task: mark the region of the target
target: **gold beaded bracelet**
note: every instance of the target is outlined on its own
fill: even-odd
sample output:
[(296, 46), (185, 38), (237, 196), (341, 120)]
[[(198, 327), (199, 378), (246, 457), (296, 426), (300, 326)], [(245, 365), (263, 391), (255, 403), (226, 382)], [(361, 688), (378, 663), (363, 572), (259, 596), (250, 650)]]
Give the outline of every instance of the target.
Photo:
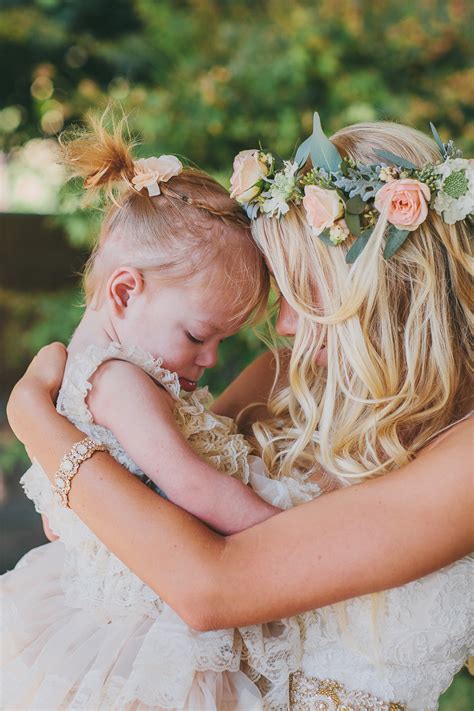
[(92, 456), (97, 451), (106, 451), (105, 445), (97, 443), (91, 437), (86, 438), (74, 444), (69, 453), (62, 458), (59, 468), (54, 477), (53, 490), (57, 501), (64, 507), (69, 507), (69, 502), (68, 498), (71, 486), (71, 481), (78, 471), (81, 464)]

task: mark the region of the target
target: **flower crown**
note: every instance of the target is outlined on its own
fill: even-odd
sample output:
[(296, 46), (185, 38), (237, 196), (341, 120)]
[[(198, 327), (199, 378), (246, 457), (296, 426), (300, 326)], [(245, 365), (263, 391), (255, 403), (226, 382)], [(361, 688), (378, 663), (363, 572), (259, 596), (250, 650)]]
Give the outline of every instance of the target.
[[(315, 112), (312, 135), (300, 145), (293, 160), (279, 161), (271, 153), (256, 149), (242, 151), (235, 157), (231, 182), (231, 196), (243, 205), (250, 219), (255, 219), (260, 213), (268, 217), (282, 218), (289, 210), (291, 204), (302, 204), (312, 233), (329, 245), (338, 245), (352, 235), (356, 238), (346, 256), (347, 263), (353, 263), (365, 247), (381, 212), (386, 210), (389, 225), (383, 255), (387, 260), (401, 247), (410, 233), (426, 220), (429, 208), (434, 209), (447, 224), (453, 224), (474, 213), (474, 162), (462, 158), (462, 154), (451, 141), (444, 145), (434, 125), (430, 124), (434, 138), (444, 159), (440, 162), (417, 168), (413, 163), (388, 151), (376, 151), (382, 163), (366, 165), (341, 157), (337, 149), (323, 133), (319, 115)], [(309, 158), (313, 167), (309, 171), (306, 165)]]

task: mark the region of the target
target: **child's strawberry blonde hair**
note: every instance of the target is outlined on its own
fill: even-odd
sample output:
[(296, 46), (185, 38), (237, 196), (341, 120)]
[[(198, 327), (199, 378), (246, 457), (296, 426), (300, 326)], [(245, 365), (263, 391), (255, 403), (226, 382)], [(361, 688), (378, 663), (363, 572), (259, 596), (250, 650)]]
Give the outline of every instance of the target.
[(222, 280), (228, 280), (229, 304), (246, 303), (233, 318), (240, 320), (251, 315), (256, 320), (265, 309), (269, 286), (268, 274), (262, 255), (251, 238), (248, 219), (238, 204), (219, 183), (203, 171), (188, 166), (167, 181), (159, 183), (160, 194), (150, 197), (146, 189), (137, 190), (132, 182), (137, 173), (132, 152), (134, 143), (129, 137), (125, 118), (116, 121), (108, 110), (100, 118), (90, 115), (85, 127), (62, 135), (60, 143), (60, 160), (67, 168), (71, 178), (79, 177), (84, 180), (85, 202), (90, 202), (97, 193), (101, 193), (106, 202), (106, 211), (99, 236), (85, 269), (84, 287), (87, 306), (98, 308), (106, 281), (117, 266), (126, 265), (138, 269), (142, 274), (153, 273), (166, 280), (190, 279), (218, 259), (222, 260)]

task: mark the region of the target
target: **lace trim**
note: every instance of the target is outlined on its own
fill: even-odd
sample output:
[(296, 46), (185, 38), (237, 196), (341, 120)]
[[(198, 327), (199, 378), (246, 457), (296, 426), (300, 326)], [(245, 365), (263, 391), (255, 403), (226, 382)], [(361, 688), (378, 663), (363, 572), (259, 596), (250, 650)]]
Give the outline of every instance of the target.
[(162, 367), (163, 360), (160, 358), (156, 359), (150, 354), (137, 347), (125, 347), (116, 342), (112, 342), (105, 348), (92, 344), (82, 353), (76, 355), (68, 369), (59, 394), (57, 408), (59, 413), (69, 418), (73, 416), (84, 423), (93, 421), (93, 417), (86, 403), (87, 396), (92, 387), (90, 379), (102, 363), (116, 359), (132, 363), (138, 366), (164, 387), (175, 399), (179, 399), (180, 387), (177, 374), (169, 371)]
[(296, 711), (406, 711), (406, 706), (397, 702), (387, 702), (366, 692), (360, 691), (350, 691), (339, 682), (327, 679), (318, 679), (314, 677), (308, 677), (299, 671), (290, 676), (290, 707)]

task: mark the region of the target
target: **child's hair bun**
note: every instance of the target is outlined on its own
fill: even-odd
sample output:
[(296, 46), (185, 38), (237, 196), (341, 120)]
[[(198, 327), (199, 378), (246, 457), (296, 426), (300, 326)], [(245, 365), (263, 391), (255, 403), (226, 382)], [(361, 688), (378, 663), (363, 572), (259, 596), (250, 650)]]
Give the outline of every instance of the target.
[(75, 128), (62, 134), (59, 141), (60, 161), (67, 168), (70, 179), (79, 177), (84, 180), (84, 187), (88, 192), (87, 202), (100, 191), (108, 198), (115, 202), (115, 196), (125, 187), (132, 188), (131, 181), (134, 175), (134, 163), (132, 153), (132, 149), (135, 143), (130, 136), (125, 115), (117, 121), (109, 108), (100, 118), (89, 113), (85, 128)]

